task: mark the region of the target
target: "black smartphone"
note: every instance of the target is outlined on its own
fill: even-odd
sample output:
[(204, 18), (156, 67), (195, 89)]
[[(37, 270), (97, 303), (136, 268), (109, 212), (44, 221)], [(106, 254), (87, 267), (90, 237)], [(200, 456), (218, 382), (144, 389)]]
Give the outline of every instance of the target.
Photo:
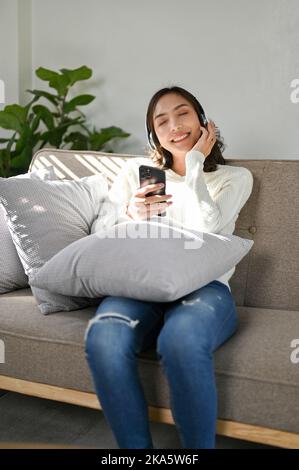
[[(163, 183), (165, 185), (161, 188), (150, 192), (145, 196), (160, 195), (166, 195), (166, 180), (165, 171), (151, 166), (145, 165), (139, 165), (139, 179), (140, 187), (143, 187), (149, 184)], [(165, 216), (166, 212), (157, 214), (160, 216)]]

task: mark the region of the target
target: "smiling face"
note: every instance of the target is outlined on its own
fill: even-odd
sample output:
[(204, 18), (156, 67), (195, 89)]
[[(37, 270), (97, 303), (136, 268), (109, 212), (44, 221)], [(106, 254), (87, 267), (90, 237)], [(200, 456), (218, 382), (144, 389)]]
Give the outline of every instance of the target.
[(182, 96), (175, 93), (168, 93), (160, 98), (156, 105), (153, 117), (154, 121), (154, 129), (161, 146), (172, 153), (173, 157), (180, 156), (184, 156), (195, 144), (198, 140), (201, 134), (201, 125), (197, 114), (191, 103)]

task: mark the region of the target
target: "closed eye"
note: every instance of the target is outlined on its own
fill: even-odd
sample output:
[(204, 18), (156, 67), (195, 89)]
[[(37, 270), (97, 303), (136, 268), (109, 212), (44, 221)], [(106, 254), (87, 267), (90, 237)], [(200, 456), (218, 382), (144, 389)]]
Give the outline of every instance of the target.
[[(180, 113), (179, 116), (188, 114), (188, 112), (183, 112), (185, 113)], [(166, 123), (166, 121), (164, 121), (160, 123), (159, 126), (160, 126)]]

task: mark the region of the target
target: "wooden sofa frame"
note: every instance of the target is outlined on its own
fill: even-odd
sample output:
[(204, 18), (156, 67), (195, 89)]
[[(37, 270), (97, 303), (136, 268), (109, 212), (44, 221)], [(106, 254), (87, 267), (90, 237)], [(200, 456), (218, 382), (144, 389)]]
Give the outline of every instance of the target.
[[(0, 389), (51, 400), (82, 406), (89, 408), (101, 410), (96, 394), (58, 387), (46, 384), (32, 382), (0, 375)], [(217, 434), (228, 437), (284, 448), (299, 449), (299, 434), (263, 427), (232, 421), (219, 419), (217, 422)], [(168, 424), (175, 424), (170, 409), (148, 406), (150, 421)]]

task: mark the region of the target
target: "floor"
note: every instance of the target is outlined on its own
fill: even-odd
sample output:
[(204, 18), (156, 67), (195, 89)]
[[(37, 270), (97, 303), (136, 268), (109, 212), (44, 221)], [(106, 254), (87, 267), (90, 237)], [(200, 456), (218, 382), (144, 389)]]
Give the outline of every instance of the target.
[[(11, 392), (0, 392), (0, 443), (20, 443), (24, 442), (31, 443), (43, 443), (60, 446), (66, 445), (85, 448), (118, 449), (117, 445), (113, 435), (101, 411), (89, 409), (73, 405), (23, 395)], [(155, 449), (173, 449), (182, 448), (175, 426), (151, 422), (150, 425)], [(217, 448), (225, 449), (240, 448), (250, 449), (271, 447), (229, 438), (217, 436)]]

